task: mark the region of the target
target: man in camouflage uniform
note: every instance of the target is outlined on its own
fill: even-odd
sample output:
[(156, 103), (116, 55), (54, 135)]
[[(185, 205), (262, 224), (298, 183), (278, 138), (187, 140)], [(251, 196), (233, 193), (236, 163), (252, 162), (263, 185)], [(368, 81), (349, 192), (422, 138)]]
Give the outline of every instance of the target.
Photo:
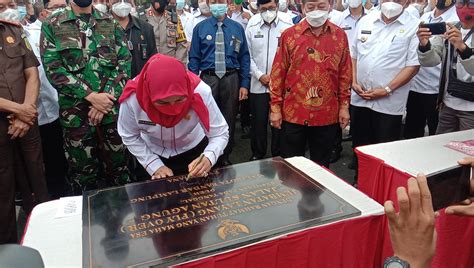
[(69, 164), (71, 178), (84, 190), (124, 184), (130, 181), (129, 172), (126, 165), (125, 148), (117, 131), (116, 125), (119, 107), (117, 101), (130, 74), (130, 65), (131, 57), (126, 45), (123, 32), (119, 25), (113, 19), (111, 15), (99, 12), (93, 8), (91, 4), (92, 0), (74, 0), (67, 8), (54, 14), (42, 26), (41, 55), (46, 74), (52, 85), (58, 90), (60, 109), (60, 120), (64, 129), (65, 149)]
[(187, 41), (182, 22), (176, 12), (176, 5), (168, 5), (169, 0), (151, 0), (152, 4), (146, 13), (146, 21), (153, 26), (156, 44), (158, 53), (167, 55), (175, 58), (186, 65), (188, 56), (187, 53)]

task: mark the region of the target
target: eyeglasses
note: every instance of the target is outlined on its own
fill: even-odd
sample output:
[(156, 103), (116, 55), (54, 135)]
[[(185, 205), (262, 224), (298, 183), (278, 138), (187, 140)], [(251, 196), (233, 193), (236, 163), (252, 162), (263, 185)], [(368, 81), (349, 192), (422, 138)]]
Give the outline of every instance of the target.
[(263, 12), (261, 13), (268, 11), (276, 11), (276, 8), (260, 8), (260, 12)]

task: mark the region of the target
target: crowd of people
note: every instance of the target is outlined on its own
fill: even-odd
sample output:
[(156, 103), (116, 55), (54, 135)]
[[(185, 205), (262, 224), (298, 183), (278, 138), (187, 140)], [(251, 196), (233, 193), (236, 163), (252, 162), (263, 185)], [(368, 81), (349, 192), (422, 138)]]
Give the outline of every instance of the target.
[[(474, 24), (474, 3), (467, 0), (380, 0), (304, 0), (295, 2), (291, 0), (155, 0), (151, 2), (127, 0), (49, 0), (34, 2), (0, 0), (0, 60), (0, 217), (0, 243), (16, 241), (14, 193), (20, 192), (27, 212), (37, 203), (69, 194), (145, 180), (177, 175), (206, 176), (212, 167), (232, 165), (229, 159), (235, 140), (235, 125), (239, 115), (243, 131), (251, 138), (252, 161), (267, 157), (267, 131), (271, 130), (270, 155), (283, 157), (304, 156), (308, 148), (311, 160), (326, 167), (337, 159), (342, 149), (342, 131), (349, 126), (353, 147), (402, 139), (432, 135), (474, 128), (474, 40), (471, 35)], [(447, 32), (434, 36), (426, 23), (445, 22)], [(357, 167), (357, 160), (354, 154), (352, 167)]]

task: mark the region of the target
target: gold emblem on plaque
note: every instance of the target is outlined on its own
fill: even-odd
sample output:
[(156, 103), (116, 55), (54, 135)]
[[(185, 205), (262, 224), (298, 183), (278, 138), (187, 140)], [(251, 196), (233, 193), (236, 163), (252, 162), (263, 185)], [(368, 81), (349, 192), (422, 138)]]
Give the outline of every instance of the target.
[(6, 38), (6, 42), (10, 44), (12, 44), (16, 41), (15, 40), (12, 36), (7, 36)]
[(230, 220), (226, 219), (221, 222), (218, 226), (218, 235), (222, 240), (226, 240), (230, 237), (233, 238), (239, 236), (241, 233), (250, 234), (250, 231), (248, 227), (236, 220)]

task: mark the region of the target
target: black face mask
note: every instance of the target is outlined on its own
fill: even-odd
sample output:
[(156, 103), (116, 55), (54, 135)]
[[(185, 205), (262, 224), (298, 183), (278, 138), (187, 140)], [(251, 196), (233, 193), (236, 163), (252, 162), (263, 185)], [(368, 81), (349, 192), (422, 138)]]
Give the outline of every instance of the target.
[(176, 5), (167, 5), (166, 10), (170, 12), (175, 13), (176, 11)]
[(199, 7), (198, 2), (198, 0), (191, 0), (191, 7), (195, 8), (195, 9)]
[(160, 7), (159, 8), (155, 8), (155, 6), (153, 6), (158, 13), (163, 13), (165, 10), (168, 4), (168, 1), (166, 0), (155, 0), (154, 4), (155, 3), (159, 3), (160, 5)]
[(456, 3), (456, 0), (437, 0), (436, 5), (436, 6), (439, 10), (443, 10), (448, 8), (452, 6)]
[(84, 8), (90, 6), (92, 4), (92, 0), (74, 0), (74, 3), (78, 6), (82, 8)]

